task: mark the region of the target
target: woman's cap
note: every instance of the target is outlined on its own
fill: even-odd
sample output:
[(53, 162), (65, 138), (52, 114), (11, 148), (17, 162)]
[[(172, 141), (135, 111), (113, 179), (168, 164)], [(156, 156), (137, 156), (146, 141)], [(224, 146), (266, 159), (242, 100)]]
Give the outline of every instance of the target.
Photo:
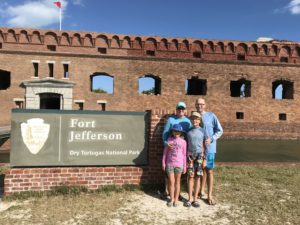
[(176, 110), (177, 109), (181, 108), (186, 109), (186, 104), (183, 102), (178, 102), (176, 106)]

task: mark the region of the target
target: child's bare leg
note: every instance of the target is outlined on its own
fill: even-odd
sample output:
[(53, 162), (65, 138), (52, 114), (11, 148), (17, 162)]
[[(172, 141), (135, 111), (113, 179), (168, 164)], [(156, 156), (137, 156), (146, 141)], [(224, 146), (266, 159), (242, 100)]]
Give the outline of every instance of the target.
[(205, 194), (205, 190), (207, 179), (207, 173), (205, 169), (203, 171), (203, 176), (201, 176), (201, 184), (200, 193), (203, 197)]
[(175, 189), (174, 198), (174, 202), (177, 203), (179, 198), (180, 191), (180, 187), (181, 183), (180, 185), (181, 179), (181, 173), (176, 173), (175, 176)]
[(194, 177), (192, 177), (188, 176), (188, 194), (189, 198), (188, 201), (192, 202), (193, 196), (194, 181)]
[(194, 192), (194, 200), (192, 201), (197, 201), (198, 193), (199, 195), (200, 185), (200, 176), (196, 176), (195, 179), (194, 183), (195, 183), (194, 187), (195, 185)]
[(166, 196), (169, 195), (169, 186), (168, 188), (169, 184), (168, 186), (169, 181), (168, 180), (168, 176), (165, 176), (165, 193), (164, 193)]
[(170, 173), (169, 175), (168, 184), (169, 188), (169, 192), (171, 200), (171, 202), (174, 202), (174, 194), (175, 178), (174, 173)]

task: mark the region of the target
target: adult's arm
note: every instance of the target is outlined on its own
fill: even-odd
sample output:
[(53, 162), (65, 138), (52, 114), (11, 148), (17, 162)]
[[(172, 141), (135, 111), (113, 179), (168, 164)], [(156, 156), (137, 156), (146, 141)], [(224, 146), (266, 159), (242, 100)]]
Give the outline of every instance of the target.
[(164, 172), (165, 170), (167, 158), (167, 147), (164, 147), (163, 155), (162, 160), (162, 168)]
[(222, 136), (223, 132), (223, 129), (218, 119), (214, 113), (213, 127), (214, 133), (215, 134), (213, 134), (211, 142), (214, 142), (215, 141)]
[(164, 144), (164, 146), (167, 146), (168, 145), (168, 141), (166, 140), (168, 140), (171, 127), (171, 119), (169, 118), (166, 123), (164, 127), (164, 128), (163, 132), (162, 137)]

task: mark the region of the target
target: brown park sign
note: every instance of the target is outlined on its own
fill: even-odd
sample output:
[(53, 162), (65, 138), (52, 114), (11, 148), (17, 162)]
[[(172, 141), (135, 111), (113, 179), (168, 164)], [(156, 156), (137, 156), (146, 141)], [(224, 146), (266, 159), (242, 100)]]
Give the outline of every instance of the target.
[(147, 164), (148, 157), (147, 142), (147, 112), (125, 112), (91, 111), (59, 110), (32, 110), (12, 109), (11, 139), (12, 144), (10, 156), (10, 165), (15, 167), (20, 166), (76, 166), (103, 165), (143, 165)]

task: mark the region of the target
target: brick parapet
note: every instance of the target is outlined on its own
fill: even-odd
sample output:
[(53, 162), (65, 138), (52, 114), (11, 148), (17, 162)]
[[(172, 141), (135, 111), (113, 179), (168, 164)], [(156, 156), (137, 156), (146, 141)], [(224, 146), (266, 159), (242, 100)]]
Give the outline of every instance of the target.
[[(21, 52), (23, 51), (28, 53), (37, 52), (41, 54), (48, 52), (55, 54), (65, 53), (70, 55), (75, 54), (95, 56), (99, 55), (127, 57), (141, 57), (165, 59), (194, 59), (212, 61), (238, 61), (238, 55), (245, 55), (243, 62), (268, 63), (282, 64), (281, 57), (288, 58), (282, 62), (292, 64), (300, 64), (300, 48), (299, 43), (295, 42), (281, 41), (263, 42), (249, 41), (248, 42), (224, 40), (213, 40), (189, 38), (179, 38), (152, 36), (143, 36), (115, 34), (88, 32), (66, 31), (12, 28), (2, 27), (0, 30), (0, 35), (1, 51)], [(55, 51), (50, 50), (48, 46), (55, 46)], [(98, 48), (102, 48), (106, 51), (101, 53)]]

